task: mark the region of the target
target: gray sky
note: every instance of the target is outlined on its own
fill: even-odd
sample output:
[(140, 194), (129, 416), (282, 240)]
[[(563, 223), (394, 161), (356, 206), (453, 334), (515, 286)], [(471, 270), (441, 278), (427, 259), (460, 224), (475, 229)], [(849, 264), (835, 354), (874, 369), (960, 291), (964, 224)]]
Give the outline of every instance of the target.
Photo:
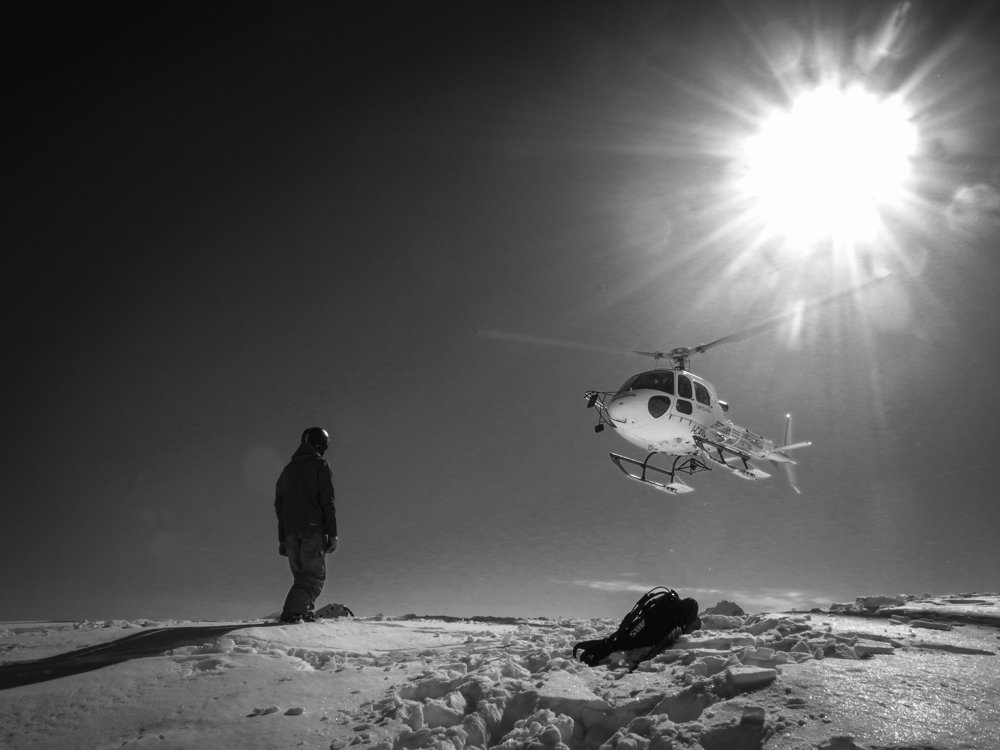
[[(25, 48), (17, 68), (9, 202), (13, 231), (3, 274), (5, 395), (2, 455), (8, 511), (0, 530), (0, 618), (250, 617), (278, 610), (290, 578), (275, 541), (272, 484), (305, 426), (330, 428), (342, 542), (321, 601), (342, 601), (356, 612), (612, 616), (652, 585), (669, 585), (703, 600), (820, 601), (871, 593), (997, 588), (998, 366), (997, 3), (909, 3), (899, 35), (880, 38), (899, 3), (662, 2), (259, 4), (236, 11), (179, 5), (16, 19)], [(761, 234), (737, 185), (739, 145), (799, 88), (831, 72), (908, 103), (921, 138), (903, 203), (884, 215), (884, 235), (857, 248), (795, 247)], [(788, 327), (706, 353), (691, 364), (732, 404), (732, 420), (779, 439), (786, 411), (795, 414), (796, 437), (815, 443), (797, 454), (801, 497), (776, 480), (753, 484), (717, 471), (692, 478), (696, 493), (675, 499), (623, 480), (606, 454), (633, 451), (612, 434), (594, 435), (583, 392), (612, 389), (650, 364), (638, 357), (484, 339), (475, 330), (496, 329), (615, 350), (666, 348), (709, 341), (851, 285), (875, 269), (893, 270), (894, 278)]]

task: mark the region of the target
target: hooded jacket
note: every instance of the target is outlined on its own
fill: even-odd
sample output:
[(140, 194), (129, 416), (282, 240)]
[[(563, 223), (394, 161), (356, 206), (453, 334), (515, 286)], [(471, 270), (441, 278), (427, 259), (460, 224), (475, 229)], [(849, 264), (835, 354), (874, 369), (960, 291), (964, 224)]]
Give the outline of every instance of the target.
[(332, 473), (328, 463), (311, 444), (303, 442), (293, 456), (291, 462), (284, 467), (276, 484), (275, 508), (278, 521), (279, 542), (283, 543), (287, 533), (318, 532), (335, 538), (337, 531)]

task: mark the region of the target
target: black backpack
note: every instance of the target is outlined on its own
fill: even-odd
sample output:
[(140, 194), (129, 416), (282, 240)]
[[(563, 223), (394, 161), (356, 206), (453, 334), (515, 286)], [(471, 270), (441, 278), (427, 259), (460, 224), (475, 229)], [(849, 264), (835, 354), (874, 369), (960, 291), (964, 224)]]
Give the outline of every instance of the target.
[(637, 656), (629, 658), (629, 669), (633, 672), (640, 662), (648, 660), (671, 645), (680, 635), (700, 629), (701, 622), (698, 616), (699, 605), (696, 600), (689, 598), (681, 599), (674, 590), (661, 587), (657, 587), (644, 594), (624, 618), (616, 631), (605, 638), (579, 642), (573, 647), (573, 657), (590, 666), (595, 666), (613, 652), (619, 651), (626, 652), (637, 649), (647, 649)]

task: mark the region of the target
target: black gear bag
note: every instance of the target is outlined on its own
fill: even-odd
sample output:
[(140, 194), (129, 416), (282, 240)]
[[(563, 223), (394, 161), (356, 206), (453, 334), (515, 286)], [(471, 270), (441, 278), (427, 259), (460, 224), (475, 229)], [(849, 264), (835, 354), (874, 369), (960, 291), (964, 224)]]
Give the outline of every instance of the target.
[(573, 657), (590, 666), (595, 666), (614, 652), (627, 652), (639, 649), (645, 649), (634, 656), (626, 653), (630, 672), (634, 671), (640, 662), (648, 660), (671, 645), (680, 635), (700, 629), (701, 622), (698, 616), (699, 603), (692, 598), (681, 599), (675, 590), (657, 587), (644, 594), (624, 618), (616, 631), (605, 638), (580, 642), (574, 645)]

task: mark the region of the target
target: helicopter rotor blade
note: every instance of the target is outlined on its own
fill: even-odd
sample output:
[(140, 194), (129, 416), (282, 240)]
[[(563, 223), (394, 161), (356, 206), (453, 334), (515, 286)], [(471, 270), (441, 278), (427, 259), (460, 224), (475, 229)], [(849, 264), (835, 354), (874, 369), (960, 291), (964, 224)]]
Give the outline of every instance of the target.
[(657, 360), (669, 357), (670, 355), (669, 353), (660, 351), (646, 351), (634, 350), (630, 353), (646, 357), (651, 357)]
[(812, 441), (802, 441), (794, 442), (792, 435), (792, 416), (789, 412), (786, 416), (785, 431), (783, 443), (774, 451), (785, 454), (789, 451), (796, 450), (804, 447), (808, 447), (812, 445)]
[(805, 304), (798, 305), (792, 310), (735, 333), (728, 335), (707, 343), (687, 348), (685, 353), (703, 353), (708, 349), (722, 344), (738, 342), (755, 336), (805, 313), (855, 294), (892, 276), (892, 273), (885, 273), (853, 287), (839, 291)]
[(565, 348), (613, 354), (624, 354), (629, 352), (584, 344), (576, 342), (528, 335), (487, 329), (478, 329), (475, 334), (480, 337), (554, 347)]
[[(797, 484), (796, 475), (794, 469), (794, 464), (788, 463), (784, 463), (785, 472), (787, 481), (791, 489), (797, 494), (802, 494), (800, 489)], [(772, 465), (776, 471), (779, 470), (779, 462), (771, 461)]]
[(786, 452), (804, 447), (808, 447), (812, 445), (812, 441), (802, 441), (798, 442), (787, 444), (781, 446), (776, 449), (782, 452)]
[(892, 276), (892, 273), (886, 273), (853, 287), (833, 293), (817, 300), (797, 306), (792, 310), (740, 331), (703, 344), (691, 347), (679, 347), (666, 351), (624, 350), (590, 345), (572, 341), (487, 329), (477, 329), (475, 336), (523, 343), (619, 355), (630, 354), (651, 357), (655, 360), (668, 359), (681, 366), (686, 366), (686, 360), (693, 354), (702, 353), (715, 346), (745, 340), (788, 321), (807, 312), (857, 293)]

